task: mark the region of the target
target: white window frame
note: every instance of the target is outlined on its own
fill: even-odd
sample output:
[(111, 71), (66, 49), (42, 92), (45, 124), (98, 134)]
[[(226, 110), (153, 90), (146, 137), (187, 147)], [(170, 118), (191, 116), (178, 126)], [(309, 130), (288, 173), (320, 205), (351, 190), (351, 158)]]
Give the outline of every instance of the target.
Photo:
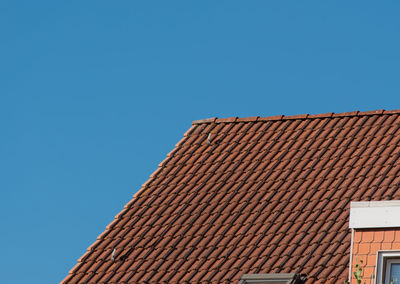
[[(390, 284), (391, 268), (391, 264), (400, 264), (400, 258), (395, 258), (393, 259), (387, 259), (386, 264), (385, 282), (385, 284), (387, 283)], [(397, 280), (400, 281), (400, 279)]]
[(376, 271), (377, 279), (376, 283), (379, 284), (390, 284), (390, 264), (396, 263), (400, 264), (400, 251), (378, 251), (377, 254), (377, 262)]

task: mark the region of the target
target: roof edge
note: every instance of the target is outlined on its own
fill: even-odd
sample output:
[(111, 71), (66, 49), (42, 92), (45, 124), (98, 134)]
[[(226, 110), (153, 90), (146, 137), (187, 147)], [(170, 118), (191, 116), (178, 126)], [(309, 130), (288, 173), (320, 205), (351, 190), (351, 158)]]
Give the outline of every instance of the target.
[(193, 125), (215, 123), (224, 123), (247, 122), (266, 121), (289, 120), (315, 119), (337, 117), (343, 117), (366, 116), (388, 114), (400, 114), (400, 109), (394, 110), (386, 110), (380, 109), (382, 110), (366, 111), (362, 112), (356, 111), (350, 112), (336, 113), (330, 112), (332, 113), (326, 113), (310, 115), (308, 114), (296, 115), (286, 116), (282, 115), (265, 117), (260, 117), (256, 116), (254, 117), (240, 118), (236, 117), (226, 118), (219, 118), (215, 117), (206, 119), (196, 120), (192, 122)]

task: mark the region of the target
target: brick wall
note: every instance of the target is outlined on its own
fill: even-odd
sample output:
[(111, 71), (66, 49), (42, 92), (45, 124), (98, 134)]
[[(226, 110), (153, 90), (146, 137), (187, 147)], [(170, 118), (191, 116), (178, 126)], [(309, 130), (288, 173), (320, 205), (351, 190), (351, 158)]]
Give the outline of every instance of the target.
[(373, 283), (372, 278), (376, 271), (375, 271), (377, 259), (376, 258), (378, 250), (400, 250), (400, 228), (387, 228), (383, 229), (356, 229), (354, 234), (353, 249), (352, 278), (351, 284), (358, 284), (353, 274), (355, 264), (360, 264), (361, 259), (363, 262), (362, 266), (363, 268), (363, 280), (368, 284)]

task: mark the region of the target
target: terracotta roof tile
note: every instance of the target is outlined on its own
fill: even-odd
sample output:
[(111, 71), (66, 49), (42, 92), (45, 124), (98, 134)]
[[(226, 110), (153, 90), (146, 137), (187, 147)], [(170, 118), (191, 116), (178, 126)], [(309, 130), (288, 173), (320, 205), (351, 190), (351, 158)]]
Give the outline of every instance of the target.
[(285, 116), (285, 119), (294, 120), (301, 119), (305, 119), (310, 115), (306, 114), (302, 114), (304, 115), (297, 115), (289, 116)]
[(284, 116), (282, 115), (278, 115), (280, 116), (263, 117), (258, 118), (259, 121), (271, 121), (278, 120), (282, 120)]
[(217, 118), (214, 117), (214, 118), (203, 119), (194, 121), (193, 124), (200, 124), (211, 123), (215, 122)]
[[(400, 110), (380, 111), (308, 115), (215, 119), (196, 120), (176, 146), (141, 189), (80, 259), (62, 283), (236, 283), (244, 273), (272, 273), (295, 272), (306, 273), (312, 283), (338, 283), (347, 278), (350, 242), (348, 226), (349, 201), (367, 200), (400, 199), (400, 152), (399, 148)], [(114, 247), (117, 253), (115, 262), (111, 261), (111, 254)]]

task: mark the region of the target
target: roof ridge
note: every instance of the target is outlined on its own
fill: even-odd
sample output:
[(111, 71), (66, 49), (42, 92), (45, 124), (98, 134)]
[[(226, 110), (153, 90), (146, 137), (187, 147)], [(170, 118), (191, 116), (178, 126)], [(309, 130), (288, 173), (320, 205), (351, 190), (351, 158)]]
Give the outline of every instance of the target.
[(336, 117), (342, 117), (365, 116), (371, 115), (394, 114), (400, 114), (400, 109), (394, 110), (388, 110), (380, 109), (382, 110), (366, 111), (362, 112), (358, 111), (338, 113), (331, 112), (331, 113), (314, 114), (312, 115), (307, 114), (286, 116), (284, 115), (261, 117), (257, 116), (253, 117), (238, 118), (240, 117), (220, 118), (215, 117), (204, 119), (192, 121), (193, 126), (199, 124), (216, 123), (224, 123), (245, 122), (268, 121), (286, 120), (307, 119), (325, 118)]

